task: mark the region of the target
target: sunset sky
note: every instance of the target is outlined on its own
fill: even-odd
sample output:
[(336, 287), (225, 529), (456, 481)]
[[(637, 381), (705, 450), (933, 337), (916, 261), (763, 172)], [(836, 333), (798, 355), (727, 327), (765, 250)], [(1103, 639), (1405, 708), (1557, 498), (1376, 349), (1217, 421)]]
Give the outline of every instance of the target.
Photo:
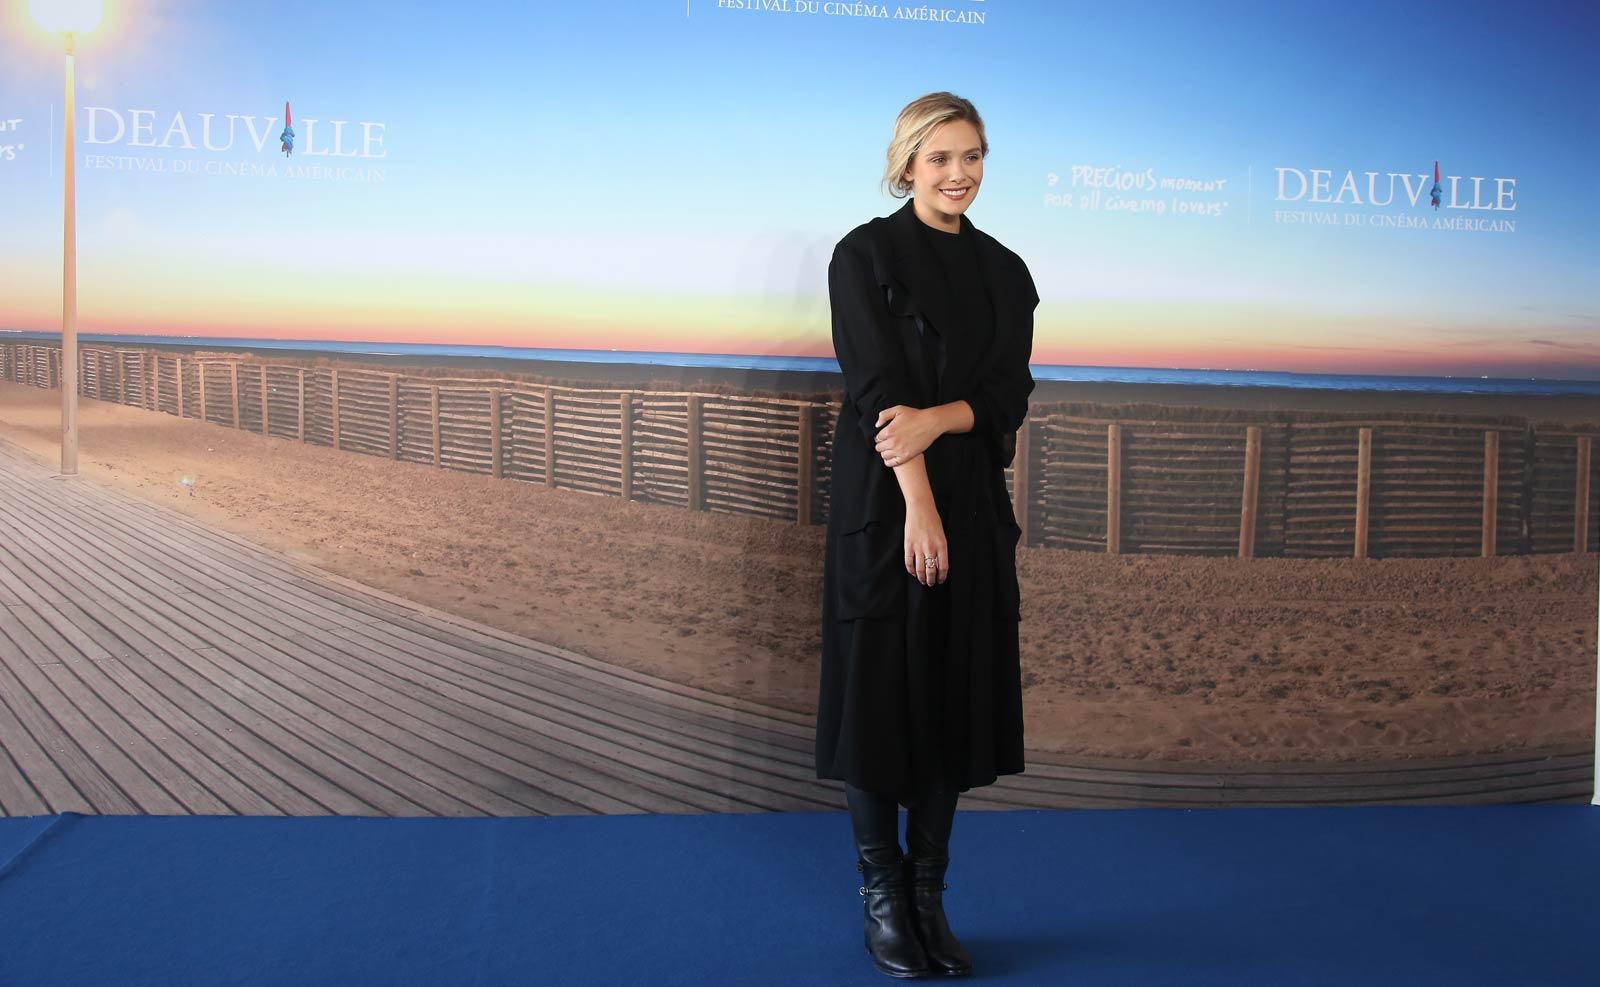
[[(895, 112), (917, 94), (945, 87), (973, 99), (985, 116), (992, 150), (971, 219), (1024, 257), (1040, 289), (1034, 363), (1397, 374), (1600, 378), (1599, 210), (1589, 190), (1600, 120), (1589, 40), (1600, 22), (1584, 5), (1357, 3), (1333, 12), (1269, 3), (1115, 5), (947, 0), (941, 6), (985, 13), (983, 26), (723, 10), (711, 2), (481, 3), (455, 11), (432, 4), (107, 2), (118, 16), (79, 46), (79, 325), (85, 332), (830, 356), (825, 272), (833, 244), (854, 225), (899, 207), (876, 184)], [(0, 17), (0, 329), (54, 330), (60, 314), (61, 52), (27, 23), (26, 4), (8, 0)], [(1327, 170), (1335, 192), (1346, 171), (1430, 175), (1436, 158), (1444, 175), (1512, 180), (1511, 210), (1414, 207), (1277, 201), (1279, 169)], [(1215, 183), (1212, 191), (1102, 189), (1101, 209), (1081, 208), (1083, 168)], [(1221, 213), (1166, 215), (1107, 209), (1111, 195)], [(1436, 219), (1515, 223), (1514, 233), (1403, 227)], [(277, 152), (284, 100), (292, 100), (299, 146), (289, 159)], [(201, 147), (202, 114), (212, 114), (214, 147)]]

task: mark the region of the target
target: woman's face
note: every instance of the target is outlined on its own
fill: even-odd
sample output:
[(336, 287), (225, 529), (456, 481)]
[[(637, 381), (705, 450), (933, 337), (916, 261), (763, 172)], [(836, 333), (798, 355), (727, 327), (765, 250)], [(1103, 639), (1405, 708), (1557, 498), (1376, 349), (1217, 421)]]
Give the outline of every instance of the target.
[(969, 208), (978, 191), (983, 175), (983, 160), (980, 137), (975, 126), (965, 120), (953, 120), (941, 125), (930, 132), (913, 158), (911, 167), (905, 172), (905, 178), (912, 183), (915, 209), (925, 223), (955, 231), (960, 229), (960, 215)]

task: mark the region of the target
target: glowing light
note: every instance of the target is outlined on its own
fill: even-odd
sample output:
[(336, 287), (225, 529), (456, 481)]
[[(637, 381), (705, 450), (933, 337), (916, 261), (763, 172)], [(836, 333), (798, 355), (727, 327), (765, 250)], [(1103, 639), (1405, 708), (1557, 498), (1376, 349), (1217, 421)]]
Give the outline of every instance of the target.
[(80, 35), (90, 31), (100, 24), (103, 14), (103, 0), (30, 0), (29, 4), (31, 16), (43, 29), (53, 34), (67, 34)]

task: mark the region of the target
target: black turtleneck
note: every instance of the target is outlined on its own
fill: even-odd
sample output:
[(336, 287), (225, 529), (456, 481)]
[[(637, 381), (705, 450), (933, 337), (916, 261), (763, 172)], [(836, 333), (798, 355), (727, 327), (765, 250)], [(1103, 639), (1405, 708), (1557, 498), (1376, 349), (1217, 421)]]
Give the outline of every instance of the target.
[(956, 325), (937, 327), (940, 333), (948, 337), (959, 335), (979, 341), (987, 341), (994, 333), (994, 314), (987, 287), (980, 270), (975, 235), (969, 222), (962, 216), (959, 233), (946, 232), (918, 221), (943, 269), (950, 291)]

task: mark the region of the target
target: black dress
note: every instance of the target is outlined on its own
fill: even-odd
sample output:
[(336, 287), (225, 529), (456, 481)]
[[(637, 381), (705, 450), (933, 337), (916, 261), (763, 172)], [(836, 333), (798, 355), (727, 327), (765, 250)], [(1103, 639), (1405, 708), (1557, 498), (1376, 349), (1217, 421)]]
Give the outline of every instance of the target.
[[(828, 537), (825, 555), (821, 674), (815, 754), (817, 774), (908, 801), (936, 786), (961, 792), (1023, 769), (1023, 730), (1017, 622), (1020, 615), (1014, 555), (1019, 534), (1003, 478), (1033, 383), (1027, 367), (1037, 295), (1022, 260), (962, 218), (961, 233), (945, 233), (921, 223), (909, 202), (896, 215), (864, 224), (840, 241), (829, 269), (834, 342), (847, 388), (835, 434)], [(871, 445), (878, 411), (897, 403), (923, 408), (965, 399), (975, 412), (972, 432), (940, 436), (924, 453), (931, 488), (948, 543), (949, 581), (926, 588), (903, 567), (904, 502), (895, 477)]]

